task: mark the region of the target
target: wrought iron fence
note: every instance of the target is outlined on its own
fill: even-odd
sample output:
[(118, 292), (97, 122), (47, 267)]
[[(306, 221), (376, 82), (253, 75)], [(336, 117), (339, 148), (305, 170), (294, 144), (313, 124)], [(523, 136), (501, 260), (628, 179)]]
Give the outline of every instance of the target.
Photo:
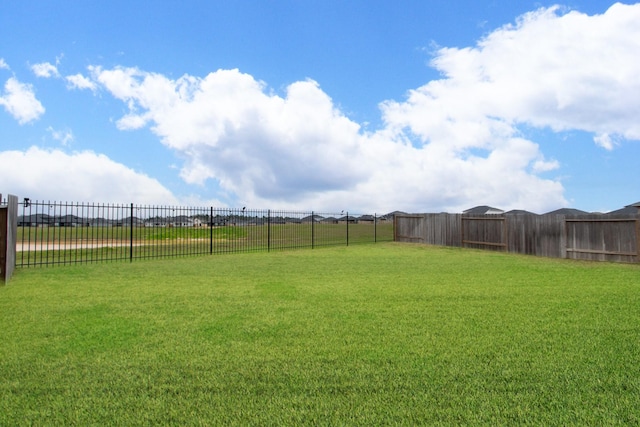
[(136, 259), (291, 249), (354, 244), (393, 240), (393, 220), (375, 215), (363, 215), (273, 210), (236, 209), (205, 207), (149, 206), (130, 204), (100, 204), (33, 201), (25, 198), (18, 206), (18, 233), (16, 247), (16, 266), (21, 267), (114, 261), (132, 261)]

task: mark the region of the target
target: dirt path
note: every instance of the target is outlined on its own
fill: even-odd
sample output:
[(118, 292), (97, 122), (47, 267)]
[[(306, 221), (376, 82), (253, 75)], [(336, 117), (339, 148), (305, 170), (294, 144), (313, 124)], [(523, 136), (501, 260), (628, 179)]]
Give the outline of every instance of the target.
[[(18, 242), (16, 245), (16, 251), (19, 252), (53, 251), (62, 250), (87, 249), (107, 248), (124, 247), (129, 247), (132, 243), (124, 241), (108, 241), (104, 242), (98, 241), (75, 241), (71, 242), (36, 242), (26, 243)], [(132, 246), (143, 246), (145, 243), (134, 242)]]

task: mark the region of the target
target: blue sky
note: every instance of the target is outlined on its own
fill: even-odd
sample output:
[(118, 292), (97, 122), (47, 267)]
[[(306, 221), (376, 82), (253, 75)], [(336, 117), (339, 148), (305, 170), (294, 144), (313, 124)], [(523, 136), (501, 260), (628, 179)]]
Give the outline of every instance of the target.
[(29, 1), (0, 3), (0, 191), (31, 199), (349, 211), (385, 213), (394, 210), (417, 212), (458, 211), (485, 204), (505, 209), (526, 209), (540, 213), (567, 206), (590, 211), (610, 211), (640, 200), (637, 166), (640, 152), (640, 4), (577, 0), (561, 4), (536, 1), (293, 1)]

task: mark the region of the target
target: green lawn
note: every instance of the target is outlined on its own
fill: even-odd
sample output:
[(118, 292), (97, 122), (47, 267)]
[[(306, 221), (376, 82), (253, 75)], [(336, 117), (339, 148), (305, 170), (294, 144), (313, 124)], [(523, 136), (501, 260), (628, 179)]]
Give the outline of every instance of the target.
[(510, 255), (502, 253), (390, 243), (304, 250), (42, 268), (18, 269), (10, 284), (0, 288), (0, 425), (475, 425), (639, 425), (640, 416), (640, 265), (577, 262)]

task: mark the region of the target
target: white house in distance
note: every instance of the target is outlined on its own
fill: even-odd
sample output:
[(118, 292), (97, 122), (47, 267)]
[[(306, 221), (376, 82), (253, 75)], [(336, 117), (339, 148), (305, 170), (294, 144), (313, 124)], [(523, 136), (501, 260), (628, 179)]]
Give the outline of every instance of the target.
[(504, 212), (503, 210), (496, 208), (484, 205), (482, 206), (477, 206), (473, 208), (463, 211), (464, 216), (465, 215), (480, 215), (499, 214), (503, 214)]

